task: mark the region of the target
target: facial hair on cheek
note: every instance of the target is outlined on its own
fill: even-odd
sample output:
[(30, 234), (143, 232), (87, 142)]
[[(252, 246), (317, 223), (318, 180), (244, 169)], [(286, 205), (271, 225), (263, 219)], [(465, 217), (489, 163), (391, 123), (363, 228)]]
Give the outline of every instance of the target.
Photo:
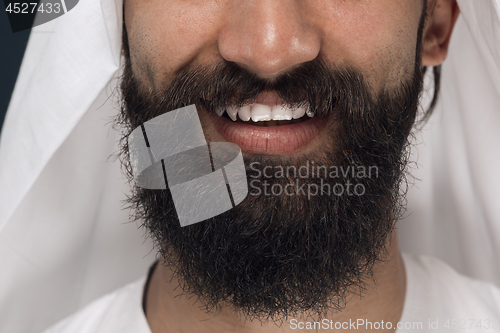
[[(126, 142), (127, 134), (144, 122), (164, 112), (194, 103), (213, 111), (216, 106), (243, 104), (267, 89), (274, 89), (289, 104), (308, 102), (318, 115), (328, 116), (335, 124), (336, 130), (330, 132), (331, 149), (312, 156), (282, 157), (246, 156), (247, 174), (251, 174), (252, 162), (263, 167), (293, 166), (297, 169), (313, 161), (316, 165), (344, 167), (378, 167), (378, 177), (360, 179), (349, 174), (341, 179), (323, 179), (331, 188), (339, 182), (364, 185), (365, 193), (358, 196), (307, 195), (249, 196), (237, 207), (214, 218), (184, 228), (180, 227), (169, 190), (148, 190), (135, 187), (128, 203), (154, 240), (165, 264), (173, 268), (185, 293), (199, 296), (209, 311), (227, 304), (251, 318), (278, 320), (302, 311), (322, 316), (329, 308), (342, 309), (347, 295), (351, 292), (362, 290), (374, 264), (383, 259), (385, 242), (403, 208), (399, 187), (404, 178), (407, 138), (416, 114), (422, 79), (417, 66), (413, 79), (390, 92), (382, 91), (374, 101), (361, 73), (353, 68), (331, 69), (321, 60), (309, 62), (272, 82), (263, 81), (230, 63), (204, 68), (188, 68), (163, 90), (148, 95), (133, 75), (128, 57), (121, 88), (123, 96), (122, 114), (118, 121), (125, 129), (121, 159), (132, 182)], [(257, 180), (283, 188), (298, 181), (305, 187), (319, 185), (319, 178), (276, 177), (266, 178), (262, 176), (247, 181)]]

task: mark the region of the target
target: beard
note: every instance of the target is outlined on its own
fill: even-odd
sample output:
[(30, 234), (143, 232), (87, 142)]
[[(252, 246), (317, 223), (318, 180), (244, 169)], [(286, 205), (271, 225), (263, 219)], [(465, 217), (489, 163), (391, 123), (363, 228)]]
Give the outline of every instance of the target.
[[(403, 187), (408, 155), (408, 137), (416, 117), (423, 76), (418, 55), (413, 70), (413, 77), (391, 89), (384, 89), (374, 95), (362, 73), (353, 67), (337, 68), (317, 58), (271, 81), (259, 78), (234, 64), (226, 62), (204, 67), (188, 66), (160, 91), (148, 91), (133, 74), (125, 34), (126, 61), (121, 87), (123, 101), (121, 113), (117, 121), (123, 130), (121, 160), (133, 188), (128, 203), (135, 219), (141, 222), (155, 242), (162, 262), (172, 269), (184, 293), (198, 297), (208, 312), (229, 306), (251, 319), (278, 321), (302, 312), (321, 318), (331, 309), (342, 310), (349, 294), (362, 292), (373, 275), (373, 266), (385, 258), (387, 241), (404, 209)], [(181, 228), (170, 191), (144, 189), (134, 185), (127, 141), (128, 135), (141, 124), (168, 111), (193, 104), (207, 112), (215, 112), (216, 108), (249, 103), (264, 91), (274, 90), (290, 106), (308, 105), (317, 117), (324, 117), (329, 124), (328, 140), (318, 152), (288, 156), (244, 155), (250, 191), (246, 199), (233, 209), (197, 224)], [(377, 170), (376, 176), (358, 173), (371, 167)], [(311, 165), (326, 167), (328, 174), (317, 168), (314, 176), (311, 172)], [(306, 178), (292, 170), (309, 169)], [(342, 171), (331, 177), (332, 168)], [(351, 195), (345, 191), (351, 185)]]

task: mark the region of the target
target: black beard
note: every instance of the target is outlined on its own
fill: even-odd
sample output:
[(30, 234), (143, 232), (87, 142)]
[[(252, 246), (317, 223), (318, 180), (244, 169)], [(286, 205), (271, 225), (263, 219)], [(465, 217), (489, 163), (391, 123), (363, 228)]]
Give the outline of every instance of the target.
[[(408, 136), (416, 116), (422, 84), (422, 71), (417, 58), (412, 79), (399, 85), (397, 89), (383, 90), (374, 98), (362, 73), (352, 68), (330, 68), (322, 60), (314, 60), (272, 81), (262, 80), (230, 62), (204, 68), (187, 68), (160, 92), (148, 93), (133, 75), (128, 55), (121, 87), (123, 98), (122, 113), (117, 122), (126, 128), (122, 143), (121, 159), (129, 178), (133, 182), (126, 138), (134, 128), (161, 114), (191, 104), (207, 108), (211, 112), (219, 105), (244, 104), (265, 90), (275, 90), (285, 102), (294, 105), (307, 102), (316, 113), (331, 122), (330, 140), (319, 154), (288, 157), (278, 156), (244, 156), (250, 193), (240, 205), (218, 216), (196, 224), (180, 228), (170, 190), (151, 190), (134, 187), (128, 203), (154, 240), (164, 263), (172, 268), (185, 293), (197, 296), (209, 311), (228, 305), (250, 318), (279, 320), (303, 312), (320, 317), (330, 309), (342, 310), (348, 294), (362, 291), (372, 275), (374, 265), (384, 259), (387, 241), (404, 207), (400, 185), (404, 183), (408, 152)], [(363, 195), (295, 195), (252, 195), (252, 181), (259, 180), (283, 188), (289, 184), (321, 185), (319, 177), (259, 177), (249, 166), (255, 161), (261, 170), (266, 166), (304, 166), (308, 160), (318, 166), (330, 166), (362, 168), (377, 167), (377, 177), (359, 177), (350, 173), (340, 178), (322, 178), (333, 188), (337, 183), (363, 186)]]

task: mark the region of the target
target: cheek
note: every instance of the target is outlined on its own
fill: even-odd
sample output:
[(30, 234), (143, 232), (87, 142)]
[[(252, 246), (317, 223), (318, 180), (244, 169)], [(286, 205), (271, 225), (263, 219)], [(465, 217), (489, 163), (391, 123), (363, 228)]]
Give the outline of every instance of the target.
[[(310, 2), (304, 1), (304, 15), (323, 34), (322, 53), (325, 58), (337, 65), (352, 65), (362, 70), (375, 92), (385, 86), (389, 87), (391, 82), (398, 82), (411, 75), (415, 57), (415, 51), (420, 9), (416, 0), (382, 0), (348, 1), (315, 0)], [(219, 30), (224, 26), (228, 8), (221, 1), (189, 0), (125, 0), (125, 17), (131, 53), (132, 69), (139, 79), (153, 89), (170, 80), (183, 68), (194, 61), (205, 65), (218, 59), (217, 39)]]
[(125, 6), (125, 22), (127, 29), (133, 73), (138, 76), (140, 80), (147, 84), (153, 89), (173, 77), (183, 68), (197, 58), (205, 57), (207, 45), (213, 44), (217, 38), (215, 32), (217, 28), (215, 24), (217, 9), (213, 4), (203, 4), (203, 2), (186, 0), (180, 1), (160, 1), (156, 0), (144, 2), (136, 0), (127, 0)]
[[(411, 0), (413, 4), (398, 0), (400, 4), (389, 6), (377, 5), (367, 2), (363, 4), (348, 3), (344, 6), (337, 6), (333, 16), (329, 17), (328, 31), (324, 34), (331, 37), (325, 37), (324, 53), (332, 62), (342, 65), (351, 65), (361, 69), (375, 92), (384, 87), (390, 88), (395, 86), (403, 80), (412, 76), (414, 66), (419, 17), (416, 15), (420, 9), (415, 6), (415, 0)], [(379, 0), (379, 4), (383, 4), (384, 0)]]

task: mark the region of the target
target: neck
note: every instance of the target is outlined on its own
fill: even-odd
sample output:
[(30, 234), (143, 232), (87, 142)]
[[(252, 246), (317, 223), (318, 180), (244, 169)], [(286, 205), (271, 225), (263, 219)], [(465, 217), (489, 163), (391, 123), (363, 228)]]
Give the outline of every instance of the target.
[[(395, 230), (388, 240), (387, 246), (388, 254), (385, 261), (377, 264), (374, 268), (374, 279), (376, 283), (371, 280), (366, 281), (367, 287), (361, 296), (357, 294), (350, 295), (345, 308), (340, 312), (331, 311), (325, 317), (326, 319), (315, 324), (304, 315), (286, 319), (280, 328), (272, 322), (264, 324), (258, 321), (250, 322), (227, 306), (216, 314), (203, 312), (203, 304), (194, 298), (177, 297), (180, 293), (178, 280), (172, 278), (172, 269), (159, 264), (152, 276), (146, 297), (146, 317), (153, 333), (184, 332), (230, 332), (253, 333), (297, 332), (297, 328), (304, 332), (314, 332), (326, 327), (317, 325), (328, 325), (328, 329), (335, 329), (335, 323), (339, 324), (344, 323), (341, 331), (350, 331), (352, 327), (347, 327), (347, 323), (371, 322), (375, 326), (379, 323), (392, 322), (392, 329), (388, 329), (386, 323), (384, 329), (373, 327), (373, 332), (394, 332), (402, 313), (406, 289), (406, 278), (404, 266), (397, 242)], [(366, 332), (371, 332), (370, 327), (366, 328), (365, 324), (361, 324), (355, 331), (361, 329)]]

